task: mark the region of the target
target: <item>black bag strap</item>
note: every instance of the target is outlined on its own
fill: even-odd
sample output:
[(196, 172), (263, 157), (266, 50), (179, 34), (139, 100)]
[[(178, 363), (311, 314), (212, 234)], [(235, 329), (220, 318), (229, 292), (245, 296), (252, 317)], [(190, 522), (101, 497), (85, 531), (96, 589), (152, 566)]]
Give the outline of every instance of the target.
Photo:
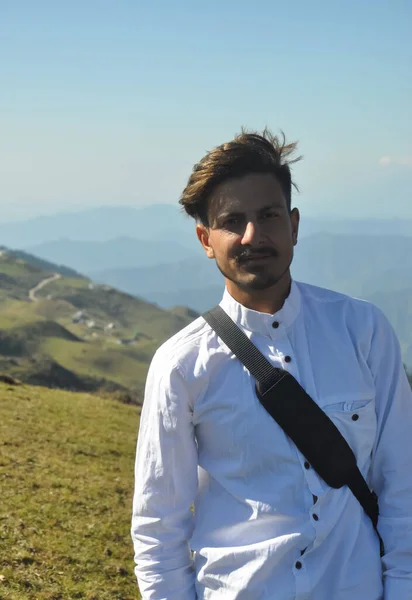
[(369, 488), (356, 463), (356, 458), (350, 446), (332, 421), (313, 400), (291, 374), (282, 369), (276, 368), (270, 363), (222, 308), (219, 305), (202, 315), (205, 320), (222, 340), (244, 365), (255, 379), (257, 396), (266, 410), (292, 440), (319, 475), (330, 487), (337, 488), (347, 485), (358, 500), (376, 528), (378, 517), (378, 505), (376, 496)]

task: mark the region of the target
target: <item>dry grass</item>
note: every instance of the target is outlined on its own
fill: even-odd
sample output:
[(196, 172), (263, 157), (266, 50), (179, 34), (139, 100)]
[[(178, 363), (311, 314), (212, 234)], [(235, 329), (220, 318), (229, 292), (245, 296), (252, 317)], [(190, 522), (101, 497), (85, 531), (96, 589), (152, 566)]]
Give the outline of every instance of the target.
[(133, 467), (138, 421), (138, 408), (84, 394), (77, 394), (27, 386), (10, 386), (0, 383), (0, 474), (2, 497), (0, 508), (0, 600), (11, 600), (135, 600), (140, 598), (133, 570), (133, 553), (130, 535), (131, 508), (133, 485)]

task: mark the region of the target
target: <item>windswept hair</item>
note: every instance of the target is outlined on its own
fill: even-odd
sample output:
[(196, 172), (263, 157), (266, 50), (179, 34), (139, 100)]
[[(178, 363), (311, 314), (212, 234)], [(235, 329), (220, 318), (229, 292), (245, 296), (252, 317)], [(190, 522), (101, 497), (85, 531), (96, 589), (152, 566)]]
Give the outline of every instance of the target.
[(298, 189), (291, 177), (290, 165), (300, 160), (301, 156), (293, 158), (298, 142), (287, 143), (283, 131), (280, 136), (273, 135), (269, 129), (265, 128), (262, 133), (243, 129), (233, 140), (216, 147), (207, 153), (194, 167), (179, 201), (188, 215), (208, 226), (208, 201), (213, 192), (218, 185), (229, 179), (242, 177), (249, 174), (273, 174), (281, 186), (285, 196), (289, 211), (291, 208), (292, 186)]

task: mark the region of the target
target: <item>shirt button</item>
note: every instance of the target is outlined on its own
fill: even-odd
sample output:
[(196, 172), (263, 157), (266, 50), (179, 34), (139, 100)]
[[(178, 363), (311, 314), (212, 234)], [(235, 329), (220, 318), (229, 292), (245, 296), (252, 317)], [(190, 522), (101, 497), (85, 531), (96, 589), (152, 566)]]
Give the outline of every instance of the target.
[(354, 421), (357, 421), (359, 419), (359, 415), (358, 414), (354, 414), (352, 417), (353, 422)]
[(278, 321), (274, 321), (272, 324), (272, 326), (275, 330), (276, 329), (279, 327), (279, 323)]
[(300, 561), (296, 561), (295, 565), (296, 569), (301, 569), (302, 567), (302, 563)]
[(284, 360), (285, 360), (286, 363), (292, 362), (290, 361), (292, 360), (290, 356), (285, 356)]
[(319, 519), (318, 515), (317, 514), (313, 514), (312, 516), (315, 521), (318, 521)]
[(304, 464), (305, 469), (309, 470), (310, 468), (310, 463), (307, 461), (305, 461)]

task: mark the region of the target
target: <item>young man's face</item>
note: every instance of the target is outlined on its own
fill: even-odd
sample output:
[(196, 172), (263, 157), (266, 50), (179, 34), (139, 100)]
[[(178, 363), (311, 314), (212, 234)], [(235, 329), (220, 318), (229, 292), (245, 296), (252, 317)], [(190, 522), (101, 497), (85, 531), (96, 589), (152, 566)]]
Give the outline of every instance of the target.
[(272, 174), (251, 174), (240, 178), (230, 179), (216, 187), (209, 202), (209, 227), (197, 225), (197, 234), (209, 258), (214, 258), (219, 269), (227, 280), (228, 288), (233, 285), (244, 291), (264, 290), (273, 286), (288, 272), (293, 256), (293, 248), (297, 241), (299, 218), (299, 212), (295, 209), (289, 213), (285, 196), (277, 179)]

